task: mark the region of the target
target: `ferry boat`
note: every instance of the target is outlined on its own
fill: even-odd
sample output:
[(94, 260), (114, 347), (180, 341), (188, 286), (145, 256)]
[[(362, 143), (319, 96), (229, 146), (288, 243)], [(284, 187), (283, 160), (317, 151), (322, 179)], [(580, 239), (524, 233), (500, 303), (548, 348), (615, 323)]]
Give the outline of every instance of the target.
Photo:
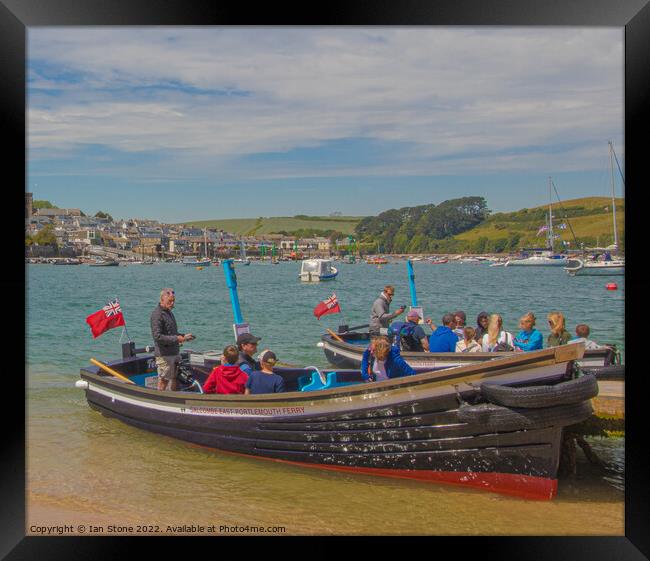
[(388, 264), (389, 263), (388, 259), (387, 259), (383, 257), (370, 257), (372, 258), (367, 258), (366, 261), (367, 264), (378, 265)]
[[(321, 340), (317, 344), (323, 351), (328, 362), (338, 368), (360, 368), (363, 353), (370, 343), (370, 336), (368, 331), (356, 331), (369, 326), (355, 326), (349, 330), (341, 332), (346, 326), (339, 327), (339, 333), (330, 330), (321, 336)], [(411, 352), (405, 351), (400, 354), (410, 366), (417, 371), (423, 371), (429, 369), (437, 369), (477, 364), (495, 359), (495, 353), (491, 352), (475, 352), (471, 353), (449, 352), (438, 353), (426, 352)], [(599, 370), (607, 371), (611, 376), (616, 369), (619, 379), (624, 375), (624, 368), (620, 363), (620, 357), (615, 345), (608, 345), (603, 348), (586, 350), (583, 356), (579, 361), (579, 366), (589, 368), (597, 374)], [(500, 353), (496, 356), (507, 355), (519, 355), (523, 353)]]
[(338, 274), (338, 270), (332, 266), (332, 260), (328, 259), (308, 259), (301, 262), (301, 270), (299, 276), (300, 280), (304, 282), (317, 282), (330, 280), (334, 280)]
[(218, 363), (220, 352), (181, 353), (180, 391), (157, 391), (155, 361), (149, 349), (135, 349), (133, 342), (122, 345), (122, 358), (106, 364), (90, 359), (94, 365), (82, 368), (76, 386), (84, 391), (89, 406), (94, 410), (138, 428), (204, 446), (263, 459), (326, 470), (458, 485), (532, 499), (551, 499), (557, 494), (557, 476), (564, 427), (586, 420), (593, 412), (590, 400), (598, 391), (594, 376), (576, 373), (573, 362), (583, 356), (584, 344), (575, 344), (499, 358), (485, 362), (370, 383), (362, 382), (359, 371), (332, 370), (322, 371), (315, 367), (273, 369), (285, 380), (286, 393), (247, 395), (203, 394), (201, 387), (212, 368)]

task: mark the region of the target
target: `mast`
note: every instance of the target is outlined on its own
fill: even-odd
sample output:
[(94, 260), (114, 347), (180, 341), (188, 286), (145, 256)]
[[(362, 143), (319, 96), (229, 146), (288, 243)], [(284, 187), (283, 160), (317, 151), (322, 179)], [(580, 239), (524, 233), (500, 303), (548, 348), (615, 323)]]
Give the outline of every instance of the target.
[(205, 252), (204, 258), (206, 259), (208, 258), (207, 243), (207, 228), (204, 228), (204, 254)]
[(615, 251), (618, 251), (618, 240), (617, 229), (616, 214), (615, 191), (614, 177), (613, 164), (613, 146), (611, 141), (609, 141), (610, 165), (611, 176), (612, 192), (613, 223), (614, 233), (614, 241)]
[(549, 214), (548, 235), (548, 239), (550, 247), (551, 252), (553, 252), (553, 239), (552, 216), (552, 180), (550, 175), (549, 178)]

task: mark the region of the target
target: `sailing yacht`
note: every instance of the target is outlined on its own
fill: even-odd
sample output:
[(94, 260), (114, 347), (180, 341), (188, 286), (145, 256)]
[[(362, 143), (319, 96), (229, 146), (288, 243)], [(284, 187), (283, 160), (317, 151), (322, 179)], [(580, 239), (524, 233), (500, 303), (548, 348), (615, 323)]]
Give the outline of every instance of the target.
[(614, 244), (603, 251), (602, 255), (597, 255), (590, 260), (577, 258), (571, 259), (567, 264), (565, 271), (571, 276), (622, 276), (625, 272), (625, 265), (624, 258), (620, 257), (612, 258), (610, 251), (618, 252), (618, 237), (616, 215), (615, 186), (613, 167), (613, 146), (611, 141), (609, 141), (610, 165), (612, 192), (612, 215), (614, 235)]
[(567, 259), (563, 256), (555, 254), (553, 248), (554, 240), (551, 190), (552, 184), (550, 176), (549, 178), (549, 205), (548, 220), (545, 226), (547, 233), (547, 249), (531, 249), (534, 253), (518, 259), (510, 259), (504, 263), (504, 266), (563, 266), (567, 265)]

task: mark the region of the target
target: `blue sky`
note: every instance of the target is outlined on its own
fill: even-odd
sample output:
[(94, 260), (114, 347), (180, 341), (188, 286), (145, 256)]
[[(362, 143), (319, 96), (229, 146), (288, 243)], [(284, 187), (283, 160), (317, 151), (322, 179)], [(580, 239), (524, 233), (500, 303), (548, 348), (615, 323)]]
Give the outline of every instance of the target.
[[(28, 191), (59, 206), (80, 208), (91, 215), (102, 209), (119, 218), (144, 217), (169, 222), (206, 219), (328, 214), (371, 215), (392, 208), (432, 203), (469, 195), (484, 196), (491, 211), (506, 211), (548, 203), (548, 176), (552, 177), (562, 199), (611, 195), (607, 141), (611, 139), (623, 166), (623, 28), (369, 27), (199, 27), (31, 28), (28, 32)], [(617, 196), (624, 196), (618, 180)]]

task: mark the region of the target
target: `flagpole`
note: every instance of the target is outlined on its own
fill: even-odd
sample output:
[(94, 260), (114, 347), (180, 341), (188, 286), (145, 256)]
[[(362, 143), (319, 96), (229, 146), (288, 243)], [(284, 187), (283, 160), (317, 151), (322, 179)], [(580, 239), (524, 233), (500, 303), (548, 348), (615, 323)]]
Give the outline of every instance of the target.
[[(128, 342), (130, 343), (131, 341), (130, 337), (128, 333), (128, 330), (126, 326), (126, 322), (124, 320), (124, 326), (123, 324), (124, 331), (127, 337)], [(114, 298), (114, 300), (119, 302), (119, 300), (116, 295)], [(122, 309), (120, 305), (120, 310), (123, 316), (124, 316), (124, 311), (123, 313)]]

